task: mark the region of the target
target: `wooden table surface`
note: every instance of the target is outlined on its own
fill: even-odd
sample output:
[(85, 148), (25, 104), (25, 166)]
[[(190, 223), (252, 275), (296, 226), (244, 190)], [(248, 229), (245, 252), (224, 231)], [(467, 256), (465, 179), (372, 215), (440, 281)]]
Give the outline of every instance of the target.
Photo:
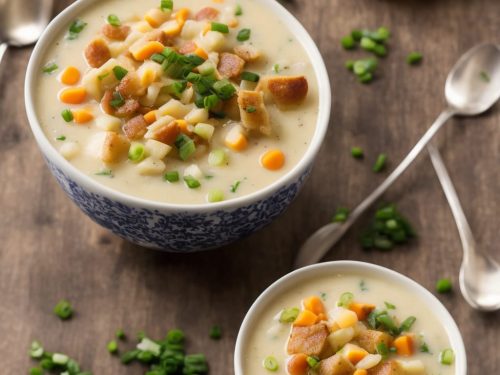
[[(488, 41), (498, 42), (500, 5), (499, 0), (348, 0), (297, 0), (288, 7), (303, 23), (317, 42), (326, 62), (332, 83), (334, 102), (329, 132), (311, 177), (301, 194), (285, 214), (265, 229), (239, 242), (216, 251), (189, 255), (160, 253), (134, 246), (107, 232), (84, 216), (64, 194), (46, 168), (32, 136), (25, 116), (22, 87), (30, 49), (8, 51), (0, 76), (2, 124), (0, 128), (0, 205), (0, 346), (2, 375), (25, 374), (32, 364), (25, 351), (33, 339), (41, 339), (47, 348), (67, 352), (95, 374), (141, 374), (140, 366), (123, 367), (107, 353), (105, 346), (118, 327), (132, 334), (142, 329), (160, 339), (169, 328), (180, 327), (188, 333), (190, 351), (207, 353), (211, 367), (211, 374), (226, 375), (233, 373), (233, 351), (239, 325), (252, 302), (271, 283), (289, 271), (298, 246), (317, 228), (328, 221), (336, 206), (355, 206), (385, 178), (370, 171), (373, 160), (379, 152), (388, 152), (391, 168), (397, 164), (420, 137), (444, 106), (443, 91), (446, 74), (459, 56), (476, 43)], [(457, 277), (462, 256), (460, 241), (451, 213), (429, 160), (424, 154), (383, 198), (396, 203), (414, 224), (420, 236), (413, 244), (388, 252), (362, 251), (357, 238), (370, 218), (368, 213), (328, 255), (326, 260), (353, 259), (380, 264), (408, 275), (433, 292), (437, 278), (448, 276), (454, 280), (455, 292), (439, 297), (457, 321), (463, 335), (468, 354), (469, 374), (498, 374), (500, 370), (500, 313), (485, 314), (474, 311), (465, 302), (458, 289)], [(500, 260), (498, 237), (500, 222), (499, 132), (500, 112), (498, 106), (488, 114), (475, 119), (455, 119), (438, 135), (438, 141), (480, 247)], [(357, 55), (343, 51), (339, 44), (340, 37), (358, 27), (374, 28), (387, 25), (393, 32), (390, 55), (382, 62), (376, 82), (366, 86), (358, 84), (344, 68), (344, 60)], [(61, 297), (73, 301), (77, 313), (70, 322), (60, 322), (50, 311)], [(405, 55), (412, 50), (421, 50), (426, 58), (421, 66), (412, 68), (405, 63)], [(223, 339), (218, 342), (210, 341), (207, 332), (214, 323), (223, 326)], [(367, 157), (362, 163), (350, 158), (350, 147), (354, 145), (364, 147)], [(57, 0), (56, 12), (61, 11), (72, 0)]]

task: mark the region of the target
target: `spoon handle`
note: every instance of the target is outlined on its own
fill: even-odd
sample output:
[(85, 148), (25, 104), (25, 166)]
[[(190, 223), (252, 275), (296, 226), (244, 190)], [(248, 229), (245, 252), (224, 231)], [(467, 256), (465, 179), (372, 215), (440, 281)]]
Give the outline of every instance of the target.
[(430, 142), (427, 147), (434, 167), (450, 207), (458, 229), (464, 251), (464, 257), (467, 258), (472, 255), (470, 252), (476, 249), (474, 236), (466, 218), (456, 191), (445, 165), (437, 148)]
[(318, 262), (328, 251), (343, 235), (364, 212), (368, 208), (392, 185), (417, 157), (447, 120), (456, 114), (456, 110), (449, 108), (441, 113), (432, 125), (403, 160), (378, 188), (373, 191), (369, 196), (356, 207), (348, 218), (343, 224), (335, 223), (331, 223), (321, 228), (312, 235), (302, 246), (299, 251), (295, 261), (295, 267), (297, 268)]
[(0, 46), (0, 66), (6, 51), (7, 51), (8, 47), (8, 44), (6, 43), (1, 43)]

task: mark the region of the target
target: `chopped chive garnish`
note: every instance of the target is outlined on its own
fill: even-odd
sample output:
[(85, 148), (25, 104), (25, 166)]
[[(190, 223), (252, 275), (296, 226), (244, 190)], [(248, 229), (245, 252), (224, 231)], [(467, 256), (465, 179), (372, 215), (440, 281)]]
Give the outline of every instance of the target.
[(38, 367), (34, 367), (30, 369), (29, 375), (42, 375), (44, 374), (44, 370), (42, 368)]
[[(218, 189), (212, 189), (208, 192), (207, 199), (209, 203), (214, 203), (224, 201), (224, 193), (222, 190)], [(204, 177), (207, 178), (208, 176)]]
[(348, 217), (350, 212), (349, 209), (341, 207), (337, 209), (335, 214), (333, 218), (332, 217), (332, 222), (343, 223), (347, 220)]
[(387, 309), (390, 310), (396, 309), (396, 306), (393, 304), (385, 301), (384, 303)]
[(214, 340), (218, 340), (221, 339), (222, 335), (222, 331), (220, 326), (216, 325), (214, 325), (211, 329), (209, 335), (210, 338)]
[(283, 310), (280, 315), (279, 321), (282, 323), (293, 323), (296, 319), (298, 316), (300, 312), (299, 308), (294, 307), (292, 308), (288, 308)]
[(414, 52), (409, 53), (406, 60), (409, 65), (414, 65), (418, 64), (422, 61), (423, 57), (423, 55), (419, 52), (414, 51)]
[(196, 147), (193, 140), (187, 136), (183, 134), (182, 134), (177, 137), (175, 144), (179, 152), (179, 157), (184, 161), (188, 159), (191, 155), (195, 153), (196, 149)]
[(126, 339), (126, 335), (123, 329), (118, 329), (115, 334), (115, 337), (120, 340), (122, 340), (122, 341)]
[(146, 152), (145, 147), (143, 144), (139, 143), (132, 143), (129, 149), (128, 155), (128, 159), (135, 163), (137, 163), (143, 160), (146, 156)]
[(404, 332), (409, 331), (416, 320), (416, 318), (412, 316), (411, 316), (404, 320), (399, 329), (400, 332)]
[(242, 181), (241, 180), (237, 180), (239, 181), (236, 181), (231, 185), (230, 190), (232, 193), (236, 193)]
[(446, 349), (439, 353), (439, 362), (444, 365), (452, 365), (454, 361), (454, 353), (452, 349)]
[(128, 74), (128, 70), (118, 65), (113, 68), (113, 72), (116, 78), (120, 81)]
[(242, 6), (238, 4), (236, 7), (235, 14), (236, 16), (240, 16), (243, 15), (243, 11)]
[(436, 284), (436, 291), (439, 293), (447, 293), (451, 292), (452, 288), (452, 284), (451, 280), (447, 278), (443, 278), (443, 279), (438, 280)]
[(184, 182), (185, 180), (187, 186), (191, 189), (195, 189), (200, 187), (201, 185), (201, 183), (197, 179), (192, 176), (185, 176), (184, 178)]
[(44, 350), (41, 344), (37, 341), (33, 341), (31, 344), (29, 353), (31, 358), (38, 359), (42, 358), (43, 354), (44, 354)]
[(320, 362), (320, 360), (318, 357), (312, 356), (308, 356), (306, 359), (306, 361), (308, 365), (311, 369), (316, 369), (318, 366)]
[(381, 355), (383, 359), (386, 359), (388, 357), (389, 353), (389, 349), (387, 346), (384, 342), (381, 342), (376, 345), (376, 349), (377, 353)]
[(275, 73), (279, 73), (280, 71), (280, 65), (278, 64), (274, 64), (273, 66), (273, 70)]
[(241, 73), (241, 77), (239, 77), (243, 80), (253, 82), (257, 82), (260, 80), (260, 76), (258, 74), (246, 71)]
[(252, 113), (256, 112), (256, 108), (253, 106), (249, 106), (246, 108), (246, 112), (248, 113)]
[(137, 341), (141, 342), (146, 336), (145, 332), (143, 331), (139, 331), (138, 333), (137, 331), (136, 337)]
[(111, 25), (117, 27), (121, 26), (121, 22), (118, 16), (117, 16), (113, 14), (109, 14), (107, 18), (107, 22)]
[(489, 83), (491, 80), (490, 76), (487, 72), (483, 71), (482, 71), (478, 74), (480, 74), (480, 77), (484, 82)]
[(64, 109), (61, 113), (61, 115), (65, 122), (69, 122), (73, 121), (74, 117), (72, 111), (69, 109)]
[(100, 171), (95, 173), (95, 175), (100, 176), (104, 176), (113, 177), (113, 174), (111, 169), (104, 169)]
[(156, 53), (151, 56), (151, 60), (152, 60), (158, 63), (158, 64), (162, 64), (165, 60), (165, 56), (161, 54)]
[(218, 96), (214, 94), (206, 96), (203, 100), (203, 104), (205, 109), (209, 110), (213, 109), (218, 105), (220, 101)]
[(367, 285), (366, 287), (366, 282), (363, 280), (362, 279), (359, 283), (359, 289), (362, 291), (367, 291), (368, 289)]
[(55, 139), (58, 141), (64, 141), (66, 140), (66, 136), (62, 135), (60, 136), (59, 136)]
[(367, 58), (365, 59), (361, 59), (354, 62), (353, 68), (353, 72), (358, 76), (362, 76), (366, 74), (367, 73), (373, 73), (376, 68), (378, 64), (377, 65), (377, 60), (374, 58)]
[(419, 352), (426, 353), (431, 353), (427, 343), (426, 342), (422, 342), (419, 349), (421, 351)]
[(363, 36), (363, 32), (360, 30), (353, 30), (351, 33), (351, 35), (354, 40), (359, 42)]
[(269, 356), (265, 358), (263, 364), (264, 368), (268, 370), (269, 371), (275, 372), (279, 369), (279, 365), (278, 362), (275, 357), (271, 356)]
[(171, 183), (178, 182), (179, 180), (179, 172), (175, 171), (171, 171), (164, 174), (164, 180), (169, 182)]
[(358, 76), (358, 78), (359, 82), (365, 84), (369, 83), (373, 81), (373, 74), (369, 72), (368, 72)]
[(109, 353), (114, 354), (118, 353), (118, 345), (116, 341), (114, 339), (107, 344), (107, 349)]
[(212, 151), (211, 151), (208, 156), (208, 162), (210, 166), (222, 166), (226, 164), (227, 164), (227, 155), (225, 150), (223, 149), (217, 149)]
[(124, 364), (128, 364), (137, 358), (138, 355), (141, 351), (137, 349), (133, 350), (132, 350), (123, 354), (121, 358), (121, 362)]
[(214, 22), (212, 22), (211, 25), (211, 29), (212, 31), (216, 31), (221, 33), (225, 33), (225, 34), (229, 33), (229, 29), (228, 25), (220, 23)]
[(378, 173), (382, 171), (385, 168), (387, 160), (387, 155), (382, 153), (381, 155), (380, 153), (373, 167), (373, 171), (376, 173)]
[(118, 108), (124, 105), (125, 103), (125, 101), (120, 92), (117, 91), (113, 93), (113, 98), (110, 102), (110, 105), (114, 108)]
[(350, 306), (354, 299), (354, 297), (353, 293), (349, 292), (346, 292), (341, 295), (337, 304), (339, 306), (347, 308)]
[(247, 28), (240, 30), (238, 34), (237, 35), (237, 40), (241, 42), (247, 41), (250, 39), (251, 35), (251, 30)]
[(362, 159), (364, 156), (364, 152), (362, 148), (360, 147), (352, 147), (351, 149), (351, 153), (352, 157), (356, 158), (357, 159)]
[(360, 42), (360, 47), (368, 51), (374, 51), (375, 47), (376, 49), (377, 44), (375, 41), (367, 37), (363, 37)]
[(386, 46), (385, 46), (381, 44), (378, 44), (374, 47), (373, 52), (374, 54), (380, 57), (384, 57), (387, 56), (387, 50)]
[(183, 92), (186, 90), (187, 86), (187, 82), (185, 81), (177, 81), (165, 87), (165, 91), (170, 95), (175, 97), (176, 98), (180, 98)]
[(341, 39), (341, 45), (342, 45), (344, 49), (349, 50), (354, 49), (356, 45), (355, 42), (354, 38), (350, 35), (346, 36)]
[(173, 5), (174, 7), (173, 0), (161, 0), (161, 3), (160, 8), (162, 11), (169, 10), (173, 10)]
[(235, 95), (236, 91), (235, 87), (232, 85), (230, 81), (224, 79), (219, 81), (215, 82), (212, 87), (215, 92), (220, 99), (223, 100), (228, 100), (230, 99)]
[(72, 40), (77, 39), (79, 35), (87, 25), (87, 23), (79, 19), (77, 19), (70, 25), (69, 30), (69, 32), (67, 36), (67, 39)]
[(54, 308), (53, 311), (61, 320), (66, 320), (72, 317), (73, 313), (73, 309), (70, 303), (66, 300), (60, 300)]
[(58, 65), (55, 62), (48, 62), (42, 69), (43, 73), (50, 74), (59, 69)]

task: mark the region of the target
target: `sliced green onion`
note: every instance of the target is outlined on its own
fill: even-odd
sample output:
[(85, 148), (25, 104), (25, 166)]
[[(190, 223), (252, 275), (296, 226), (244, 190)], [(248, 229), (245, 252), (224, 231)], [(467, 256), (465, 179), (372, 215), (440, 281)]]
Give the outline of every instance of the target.
[(377, 65), (377, 60), (374, 58), (366, 58), (368, 59), (363, 59), (355, 61), (353, 67), (353, 71), (357, 76), (361, 76), (367, 73), (373, 73), (376, 68), (378, 64)]
[(139, 349), (144, 352), (149, 352), (155, 355), (155, 356), (159, 356), (161, 352), (161, 346), (152, 340), (146, 337), (145, 336), (137, 346), (137, 349)]
[(61, 113), (61, 115), (65, 122), (69, 122), (73, 121), (74, 117), (72, 111), (69, 109), (64, 109)]
[(165, 91), (170, 95), (175, 97), (177, 99), (181, 97), (182, 93), (186, 90), (187, 86), (187, 82), (185, 81), (177, 81), (165, 87)]
[(111, 169), (104, 169), (100, 171), (95, 173), (95, 175), (100, 176), (104, 176), (113, 177), (113, 174)]
[(373, 81), (373, 74), (369, 72), (363, 74), (359, 76), (358, 75), (358, 79), (360, 83), (367, 84)]
[(374, 39), (378, 42), (382, 42), (382, 43), (388, 40), (390, 36), (390, 30), (385, 27), (380, 27), (376, 32), (372, 34), (372, 39)]
[(64, 141), (66, 140), (66, 136), (62, 135), (60, 136), (59, 136), (55, 139), (58, 141)]
[(128, 154), (128, 159), (135, 163), (137, 163), (143, 160), (146, 156), (146, 150), (144, 145), (140, 143), (136, 142), (135, 142), (130, 145), (130, 146)]
[(447, 293), (451, 292), (452, 288), (452, 284), (451, 280), (447, 278), (443, 278), (443, 279), (438, 280), (436, 284), (436, 291), (439, 293)]
[(120, 92), (117, 91), (113, 93), (113, 98), (110, 102), (110, 105), (115, 109), (120, 107), (124, 105), (125, 103), (125, 101)]
[(359, 42), (363, 36), (363, 32), (360, 30), (353, 30), (351, 33), (351, 35), (354, 40)]
[(77, 20), (73, 21), (69, 28), (69, 32), (66, 39), (73, 40), (77, 39), (79, 35), (87, 25), (87, 23), (79, 19), (75, 19)]
[(137, 349), (133, 350), (132, 350), (123, 354), (121, 358), (121, 362), (124, 364), (128, 364), (135, 360), (141, 351)]
[(209, 203), (213, 203), (220, 202), (224, 200), (224, 194), (222, 190), (218, 189), (213, 189), (208, 192), (208, 194), (207, 199)]
[(173, 10), (173, 6), (174, 6), (173, 0), (161, 0), (161, 3), (160, 8), (162, 11), (169, 10)]
[(354, 70), (354, 66), (355, 62), (354, 60), (348, 60), (345, 62), (345, 66), (349, 71), (353, 71)]
[(191, 189), (195, 189), (200, 187), (201, 185), (201, 183), (197, 179), (192, 176), (185, 176), (184, 178), (184, 182), (185, 180), (187, 186)]
[(235, 14), (236, 16), (240, 16), (243, 15), (243, 10), (241, 6), (241, 5), (238, 4), (236, 7)]
[(50, 74), (59, 69), (58, 65), (54, 62), (49, 62), (42, 68), (42, 72), (48, 74)]
[(208, 366), (206, 358), (203, 354), (193, 354), (187, 355), (184, 359), (184, 365), (183, 374), (208, 374)]
[(118, 351), (118, 345), (116, 341), (114, 339), (107, 344), (107, 348), (108, 352), (112, 354), (116, 354)]
[(260, 77), (258, 74), (246, 71), (244, 72), (242, 72), (240, 78), (243, 80), (253, 82), (259, 82), (260, 78)]
[(268, 370), (269, 371), (275, 372), (279, 369), (279, 365), (278, 362), (275, 357), (271, 356), (269, 356), (265, 358), (263, 364), (264, 368)]
[(342, 223), (346, 221), (348, 217), (350, 212), (349, 209), (341, 207), (337, 209), (335, 214), (332, 220), (333, 222)]
[(166, 339), (168, 343), (173, 344), (179, 344), (183, 343), (185, 339), (185, 335), (183, 331), (178, 329), (171, 329), (167, 334), (167, 335)]
[(339, 306), (347, 308), (351, 305), (354, 299), (354, 297), (353, 293), (349, 292), (346, 292), (341, 295), (339, 300), (337, 304)]
[(54, 364), (59, 365), (66, 365), (69, 360), (69, 358), (67, 355), (58, 353), (54, 353), (52, 356), (52, 360)]
[(40, 367), (45, 370), (50, 370), (54, 369), (55, 365), (51, 358), (43, 358), (40, 362)]
[(293, 323), (296, 319), (298, 316), (300, 312), (299, 308), (294, 307), (292, 308), (288, 308), (283, 310), (280, 315), (279, 321), (282, 323)]
[(425, 353), (431, 353), (427, 343), (426, 342), (422, 342), (419, 349), (420, 349), (420, 352)]
[(122, 341), (126, 339), (126, 335), (124, 331), (122, 330), (124, 329), (118, 329), (115, 333), (115, 337), (120, 340), (122, 340)]
[(415, 322), (417, 317), (411, 316), (404, 320), (399, 329), (400, 332), (405, 332), (410, 331), (410, 330), (412, 326)]
[(377, 317), (376, 321), (386, 328), (392, 335), (396, 335), (399, 333), (399, 329), (395, 324), (392, 318), (385, 312)]
[(42, 358), (43, 354), (44, 354), (44, 350), (41, 344), (37, 341), (33, 341), (31, 344), (29, 353), (31, 358), (38, 359)]
[(368, 51), (374, 51), (374, 50), (376, 47), (377, 43), (373, 40), (367, 37), (363, 37), (360, 42), (360, 47)]
[(151, 56), (151, 60), (158, 63), (158, 64), (162, 64), (165, 60), (165, 56), (161, 54), (157, 53), (156, 53)]
[(384, 57), (387, 56), (387, 50), (386, 46), (385, 46), (381, 44), (378, 44), (374, 47), (373, 52), (374, 54), (380, 57)]
[(111, 25), (115, 27), (117, 27), (121, 26), (121, 22), (118, 16), (117, 16), (113, 14), (109, 14), (107, 18), (107, 22)]
[(218, 149), (211, 151), (208, 156), (208, 164), (211, 166), (223, 166), (227, 164), (227, 155), (225, 150), (223, 149)]
[(319, 365), (320, 361), (320, 359), (316, 357), (312, 356), (308, 356), (306, 360), (307, 363), (310, 368), (314, 369)]
[(384, 303), (386, 307), (388, 310), (392, 310), (396, 309), (396, 306), (393, 304), (385, 301)]
[(355, 42), (354, 38), (350, 35), (346, 36), (341, 39), (341, 44), (344, 49), (349, 50), (354, 49), (356, 45)]
[(351, 149), (351, 153), (352, 157), (357, 158), (355, 159), (360, 159), (364, 157), (364, 152), (362, 148), (358, 147), (352, 147)]
[(230, 190), (232, 193), (236, 193), (238, 189), (242, 182), (241, 180), (237, 180), (239, 181), (235, 181), (230, 187)]
[(208, 96), (206, 96), (203, 101), (204, 107), (205, 108), (208, 110), (210, 110), (214, 108), (218, 105), (220, 101), (218, 96), (214, 94)]
[(43, 375), (44, 373), (44, 371), (39, 367), (35, 367), (30, 369), (29, 375)]
[(251, 30), (247, 28), (240, 30), (238, 34), (237, 35), (237, 40), (241, 42), (247, 41), (250, 39), (251, 35)]
[(408, 55), (406, 60), (409, 65), (415, 65), (419, 64), (422, 60), (423, 59), (423, 55), (419, 52), (414, 51), (409, 54)]
[(385, 168), (387, 160), (387, 155), (382, 153), (381, 155), (380, 153), (373, 167), (373, 171), (376, 173), (378, 173), (382, 171)]
[(211, 29), (212, 31), (216, 31), (222, 33), (229, 33), (229, 29), (228, 25), (220, 23), (214, 22), (212, 22), (211, 25)]
[(455, 355), (454, 357), (454, 353), (452, 349), (446, 349), (442, 351), (441, 351), (439, 355), (439, 362), (444, 365), (452, 365), (454, 361)]
[(128, 74), (128, 70), (122, 67), (117, 65), (112, 69), (114, 74), (116, 78), (120, 81)]
[(218, 340), (221, 339), (222, 335), (222, 331), (220, 326), (216, 325), (213, 325), (211, 329), (209, 335), (210, 338), (214, 340)]
[(197, 67), (199, 73), (204, 76), (207, 76), (215, 73), (215, 68), (216, 70), (214, 63), (210, 60), (206, 60), (205, 62)]
[(60, 300), (54, 308), (53, 311), (61, 320), (65, 320), (70, 319), (73, 313), (73, 309), (70, 303), (66, 300)]
[(171, 183), (178, 182), (179, 180), (179, 172), (177, 171), (171, 171), (164, 174), (164, 180), (169, 182)]
[(213, 89), (221, 100), (229, 100), (235, 95), (236, 91), (235, 87), (231, 84), (231, 82), (225, 79), (215, 82), (213, 85)]
[(387, 346), (384, 342), (381, 342), (376, 345), (376, 349), (377, 353), (381, 355), (383, 359), (386, 359), (388, 357), (389, 353), (389, 349)]

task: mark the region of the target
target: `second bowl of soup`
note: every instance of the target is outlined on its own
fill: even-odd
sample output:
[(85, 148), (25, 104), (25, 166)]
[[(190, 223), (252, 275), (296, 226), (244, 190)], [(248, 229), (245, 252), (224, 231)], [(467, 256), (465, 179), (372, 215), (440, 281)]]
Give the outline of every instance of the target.
[(31, 126), (50, 168), (66, 192), (92, 219), (128, 240), (150, 247), (178, 251), (191, 251), (223, 245), (261, 228), (282, 213), (301, 188), (324, 137), (329, 120), (330, 92), (327, 73), (319, 52), (305, 30), (284, 8), (272, 0), (244, 1), (145, 0), (140, 2), (129, 0), (81, 0), (67, 9), (52, 22), (36, 47), (29, 65), (26, 83), (26, 105)]

